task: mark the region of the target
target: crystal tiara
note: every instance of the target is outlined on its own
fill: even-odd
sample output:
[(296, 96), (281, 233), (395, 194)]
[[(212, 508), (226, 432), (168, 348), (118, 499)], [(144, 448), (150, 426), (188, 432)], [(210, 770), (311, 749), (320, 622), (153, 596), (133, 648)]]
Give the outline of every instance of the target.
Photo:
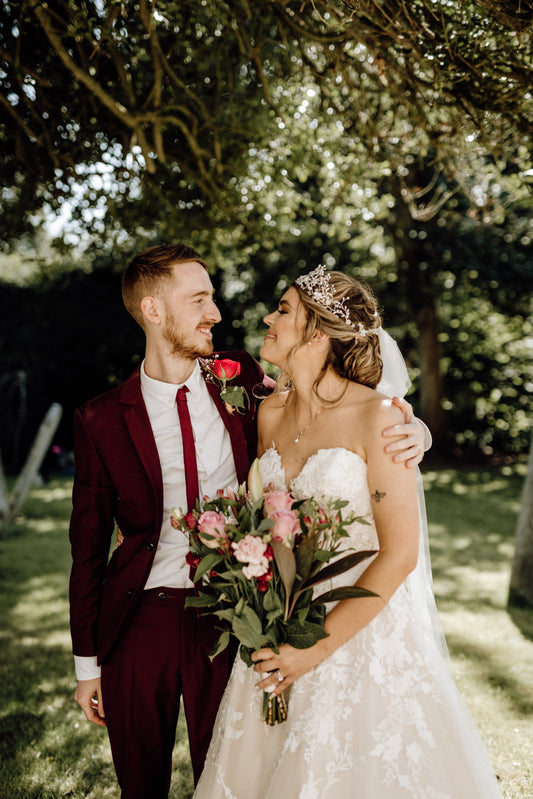
[[(299, 288), (318, 305), (336, 316), (359, 333), (363, 337), (370, 333), (377, 332), (377, 329), (366, 329), (361, 322), (356, 323), (351, 320), (346, 298), (345, 297), (340, 300), (335, 300), (331, 283), (330, 276), (324, 265), (319, 265), (312, 271), (298, 278), (294, 282)], [(377, 318), (377, 312), (373, 315)]]

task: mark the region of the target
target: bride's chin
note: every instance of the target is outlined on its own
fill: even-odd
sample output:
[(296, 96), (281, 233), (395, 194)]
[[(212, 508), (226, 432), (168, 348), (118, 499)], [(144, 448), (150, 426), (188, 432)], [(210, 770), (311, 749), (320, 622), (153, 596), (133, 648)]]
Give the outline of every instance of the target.
[[(282, 366), (279, 362), (279, 360), (274, 358), (268, 354), (268, 345), (263, 345), (260, 350), (259, 354), (262, 359), (273, 365), (279, 367), (277, 368), (282, 368)], [(266, 348), (266, 353), (264, 352)]]

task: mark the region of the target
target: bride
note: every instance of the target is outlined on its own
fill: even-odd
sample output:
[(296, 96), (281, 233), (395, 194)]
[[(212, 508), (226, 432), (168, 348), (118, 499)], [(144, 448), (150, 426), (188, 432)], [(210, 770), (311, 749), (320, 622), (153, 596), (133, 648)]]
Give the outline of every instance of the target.
[[(219, 710), (211, 745), (194, 799), (502, 799), (483, 744), (448, 671), (435, 613), (429, 570), (424, 571), (424, 550), (419, 548), (419, 508), (416, 472), (394, 463), (381, 451), (381, 429), (401, 421), (401, 414), (385, 394), (374, 390), (393, 362), (406, 369), (392, 340), (382, 330), (375, 300), (367, 289), (349, 276), (319, 268), (297, 280), (283, 296), (276, 311), (265, 318), (268, 329), (260, 355), (282, 369), (279, 390), (261, 404), (258, 420), (260, 466), (264, 483), (290, 490), (297, 499), (313, 496), (322, 504), (341, 498), (357, 516), (365, 516), (369, 524), (353, 523), (348, 544), (356, 549), (377, 549), (375, 557), (332, 581), (332, 586), (356, 584), (371, 590), (378, 596), (343, 600), (330, 607), (325, 624), (328, 636), (305, 650), (282, 644), (278, 654), (267, 648), (254, 653), (255, 667), (249, 669), (238, 657)], [(288, 701), (288, 721), (270, 728), (261, 719), (262, 690), (283, 694)]]

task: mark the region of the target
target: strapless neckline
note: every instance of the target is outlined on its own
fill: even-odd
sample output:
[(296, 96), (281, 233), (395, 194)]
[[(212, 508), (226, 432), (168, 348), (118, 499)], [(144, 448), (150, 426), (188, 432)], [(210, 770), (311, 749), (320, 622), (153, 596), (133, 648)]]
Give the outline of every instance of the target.
[(328, 453), (342, 452), (354, 457), (359, 462), (364, 465), (365, 471), (367, 465), (365, 460), (357, 453), (344, 447), (324, 447), (319, 449), (314, 453), (308, 456), (298, 474), (293, 477), (290, 481), (287, 481), (285, 468), (282, 460), (281, 455), (275, 446), (271, 446), (265, 450), (261, 458), (263, 458), (269, 453), (273, 453), (276, 459), (279, 470), (285, 486), (289, 491), (293, 490), (294, 485), (310, 465), (324, 453)]

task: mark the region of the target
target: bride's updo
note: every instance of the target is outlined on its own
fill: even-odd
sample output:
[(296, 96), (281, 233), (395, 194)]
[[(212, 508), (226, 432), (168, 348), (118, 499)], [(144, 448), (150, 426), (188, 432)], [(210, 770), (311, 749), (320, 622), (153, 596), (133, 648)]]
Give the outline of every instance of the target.
[(330, 347), (323, 369), (323, 374), (330, 365), (339, 376), (372, 388), (376, 387), (381, 379), (383, 368), (377, 332), (381, 325), (376, 299), (368, 287), (353, 278), (338, 271), (326, 272), (324, 268), (319, 268), (293, 282), (306, 314), (306, 325), (300, 346), (307, 344), (317, 328), (330, 337)]

